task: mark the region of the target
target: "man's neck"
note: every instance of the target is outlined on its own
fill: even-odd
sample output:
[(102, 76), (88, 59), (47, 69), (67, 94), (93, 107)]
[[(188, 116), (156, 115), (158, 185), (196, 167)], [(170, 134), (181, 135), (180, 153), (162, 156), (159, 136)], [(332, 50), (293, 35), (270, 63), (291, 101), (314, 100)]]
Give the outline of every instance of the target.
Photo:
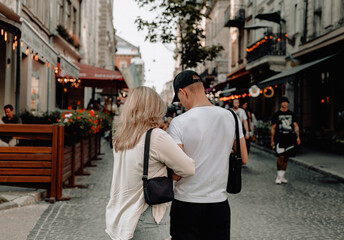
[(206, 106), (213, 106), (205, 96), (204, 98), (202, 97), (198, 98), (196, 98), (193, 102), (190, 107), (190, 109), (197, 107)]

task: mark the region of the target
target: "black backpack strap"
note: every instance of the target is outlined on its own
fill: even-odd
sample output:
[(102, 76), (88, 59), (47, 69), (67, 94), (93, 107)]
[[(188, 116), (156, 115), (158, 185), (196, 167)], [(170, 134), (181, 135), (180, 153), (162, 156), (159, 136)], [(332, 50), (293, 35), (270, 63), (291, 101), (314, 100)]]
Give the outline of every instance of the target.
[(142, 181), (147, 182), (148, 176), (148, 165), (149, 159), (150, 141), (151, 135), (153, 128), (152, 128), (147, 131), (145, 139), (144, 154), (143, 171)]
[(228, 110), (232, 113), (235, 120), (235, 128), (236, 144), (236, 153), (239, 158), (241, 158), (241, 150), (240, 146), (239, 129), (238, 118), (237, 114), (232, 110), (230, 109)]

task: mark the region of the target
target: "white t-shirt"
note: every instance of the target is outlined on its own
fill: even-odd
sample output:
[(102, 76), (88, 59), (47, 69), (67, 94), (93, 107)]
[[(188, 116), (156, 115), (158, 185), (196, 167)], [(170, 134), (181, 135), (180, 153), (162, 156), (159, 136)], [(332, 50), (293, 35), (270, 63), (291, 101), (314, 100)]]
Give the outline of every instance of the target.
[[(195, 161), (195, 175), (183, 178), (175, 184), (175, 199), (186, 202), (201, 203), (208, 203), (221, 202), (227, 199), (226, 189), (228, 177), (229, 156), (231, 152), (235, 136), (235, 121), (231, 112), (223, 108), (215, 106), (203, 106), (193, 108), (172, 120), (170, 125), (168, 131), (174, 141), (178, 144), (182, 144), (187, 155)], [(241, 124), (239, 120), (239, 137), (243, 137)]]
[(239, 118), (242, 124), (243, 121), (248, 119), (247, 115), (244, 109), (240, 108), (236, 109), (238, 110), (231, 109), (239, 116)]

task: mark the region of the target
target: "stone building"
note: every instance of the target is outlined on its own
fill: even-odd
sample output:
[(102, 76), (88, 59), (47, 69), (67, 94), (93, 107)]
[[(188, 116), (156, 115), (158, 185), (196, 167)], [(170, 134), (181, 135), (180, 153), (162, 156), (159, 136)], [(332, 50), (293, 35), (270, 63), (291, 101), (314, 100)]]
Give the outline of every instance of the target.
[(106, 0), (95, 1), (89, 0), (52, 0), (48, 1), (42, 0), (0, 0), (0, 26), (1, 30), (0, 53), (0, 105), (9, 104), (14, 105), (17, 114), (26, 110), (36, 113), (48, 111), (53, 111), (57, 108), (62, 109), (77, 103), (85, 105), (95, 92), (87, 84), (82, 85), (79, 78), (79, 62), (84, 63), (83, 67), (97, 67), (109, 70), (108, 75), (123, 78), (119, 73), (115, 72), (115, 61), (113, 52), (115, 48), (115, 33), (112, 16), (113, 2)]
[[(342, 92), (344, 88), (342, 79), (343, 75), (340, 67), (343, 62), (344, 37), (344, 2), (340, 0), (293, 0), (288, 2), (280, 0), (250, 0), (244, 1), (228, 0), (228, 6), (226, 11), (225, 26), (230, 28), (230, 32), (227, 44), (229, 51), (227, 82), (215, 85), (212, 90), (225, 100), (236, 98), (242, 98), (249, 100), (252, 110), (258, 118), (264, 121), (269, 121), (272, 115), (279, 107), (279, 100), (281, 96), (287, 96), (290, 101), (289, 107), (297, 114), (305, 145), (320, 147), (337, 151), (341, 148), (344, 137), (344, 101)], [(250, 96), (253, 84), (259, 89), (257, 98)]]
[(117, 42), (115, 55), (116, 57), (116, 61), (115, 65), (123, 74), (129, 89), (131, 89), (135, 87), (140, 86), (144, 84), (144, 63), (141, 57), (140, 47), (135, 46), (126, 40), (116, 35), (116, 42)]

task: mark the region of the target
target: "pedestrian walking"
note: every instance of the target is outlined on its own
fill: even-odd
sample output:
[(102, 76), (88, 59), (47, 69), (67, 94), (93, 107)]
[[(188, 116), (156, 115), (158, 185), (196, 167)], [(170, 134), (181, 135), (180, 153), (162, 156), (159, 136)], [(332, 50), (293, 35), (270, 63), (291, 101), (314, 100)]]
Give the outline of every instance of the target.
[(250, 145), (252, 140), (254, 129), (253, 130), (252, 118), (252, 114), (250, 109), (249, 109), (247, 100), (242, 100), (241, 106), (243, 110), (244, 110), (247, 117), (247, 122), (249, 135), (247, 139), (245, 135), (246, 143), (246, 144), (248, 155), (250, 151)]
[(275, 149), (277, 157), (277, 176), (275, 182), (276, 184), (287, 183), (287, 179), (285, 178), (285, 174), (287, 167), (289, 157), (295, 155), (295, 150), (296, 144), (299, 145), (301, 144), (299, 133), (299, 126), (298, 126), (295, 114), (291, 111), (288, 108), (289, 101), (287, 97), (282, 97), (280, 100), (280, 110), (275, 113), (272, 118), (271, 139), (271, 147)]
[[(206, 97), (202, 79), (195, 71), (187, 70), (178, 74), (175, 78), (173, 83), (175, 94), (173, 102), (181, 102), (187, 111), (172, 120), (168, 130), (169, 133), (177, 144), (183, 149), (188, 156), (195, 160), (195, 175), (177, 181), (175, 185), (175, 198), (172, 203), (171, 212), (171, 235), (173, 240), (196, 240), (208, 239), (225, 240), (230, 239), (230, 207), (227, 198), (226, 188), (228, 176), (229, 156), (232, 150), (233, 144), (235, 137), (235, 120), (233, 115), (226, 109), (212, 105)], [(247, 152), (242, 131), (240, 126), (240, 139), (242, 160), (245, 164), (247, 160)]]
[(243, 131), (245, 138), (245, 139), (249, 139), (249, 131), (248, 122), (248, 118), (245, 111), (241, 108), (238, 106), (240, 106), (240, 102), (239, 99), (234, 99), (233, 102), (232, 110), (237, 114), (243, 127)]
[(133, 89), (129, 95), (119, 119), (113, 141), (114, 151), (114, 159), (113, 176), (110, 194), (110, 199), (106, 209), (106, 231), (111, 238), (124, 240), (129, 239), (150, 239), (155, 240), (168, 239), (170, 236), (170, 222), (169, 215), (171, 202), (149, 206), (145, 201), (143, 190), (143, 182), (142, 178), (143, 174), (144, 145), (146, 133), (149, 129), (154, 128), (151, 135), (148, 171), (148, 179), (158, 177), (167, 176), (167, 167), (171, 168), (175, 173), (184, 178), (193, 175), (195, 171), (194, 161), (184, 153), (167, 133), (163, 130), (158, 128), (166, 112), (166, 106), (162, 99), (153, 89), (141, 86)]

